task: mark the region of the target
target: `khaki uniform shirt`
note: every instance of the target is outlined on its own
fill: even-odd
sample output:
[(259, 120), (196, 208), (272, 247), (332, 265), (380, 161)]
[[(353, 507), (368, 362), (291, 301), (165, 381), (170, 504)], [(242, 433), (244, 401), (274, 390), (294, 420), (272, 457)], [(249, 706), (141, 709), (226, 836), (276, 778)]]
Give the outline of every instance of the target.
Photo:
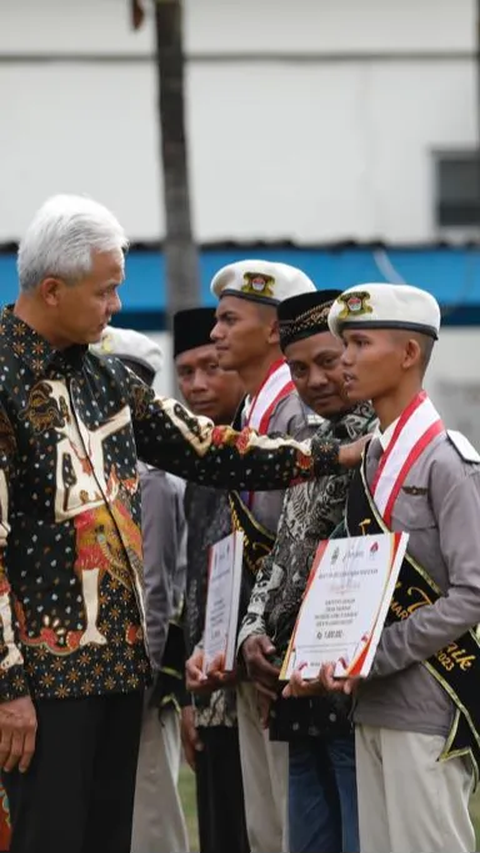
[[(480, 622), (480, 463), (466, 459), (447, 434), (435, 439), (412, 467), (394, 505), (392, 523), (392, 530), (410, 532), (408, 552), (428, 573), (445, 594), (436, 603), (419, 608), (404, 621), (387, 626), (383, 631), (370, 678), (360, 687), (354, 717), (356, 723), (428, 734), (448, 734), (453, 715), (453, 704), (443, 689), (421, 663)], [(379, 462), (374, 458), (373, 441), (366, 459), (367, 479), (370, 485)]]
[[(287, 435), (303, 440), (314, 433), (316, 429), (307, 429), (307, 410), (296, 391), (292, 391), (276, 405), (270, 418), (266, 432), (270, 436), (276, 433)], [(256, 492), (253, 496), (251, 507), (252, 512), (258, 522), (269, 531), (275, 534), (282, 509), (285, 491)]]

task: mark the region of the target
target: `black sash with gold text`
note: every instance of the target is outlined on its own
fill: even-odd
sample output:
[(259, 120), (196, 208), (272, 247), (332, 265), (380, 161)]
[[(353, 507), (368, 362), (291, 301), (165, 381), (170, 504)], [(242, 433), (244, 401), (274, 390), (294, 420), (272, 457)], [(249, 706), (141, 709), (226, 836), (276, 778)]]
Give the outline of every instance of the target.
[[(475, 632), (471, 630), (423, 663), (426, 668), (447, 693), (455, 705), (454, 720), (441, 759), (462, 755), (471, 755), (477, 777), (480, 764), (480, 644)], [(387, 619), (387, 624), (404, 620), (420, 607), (434, 603), (442, 596), (442, 592), (428, 574), (407, 552), (401, 568), (399, 577)], [(364, 461), (361, 471), (354, 476), (349, 495), (346, 513), (347, 533), (352, 536), (390, 532), (376, 508), (366, 480)]]
[(275, 535), (257, 521), (238, 492), (229, 492), (229, 500), (232, 518), (232, 523), (234, 530), (242, 532), (244, 536), (243, 562), (254, 575), (256, 574), (264, 557), (268, 555), (272, 549), (275, 541)]
[[(272, 549), (275, 541), (275, 535), (257, 521), (240, 493), (232, 490), (228, 495), (231, 513), (233, 530), (243, 533), (244, 539), (243, 561), (254, 577), (257, 572), (264, 557), (268, 555)], [(242, 429), (242, 413), (244, 402), (243, 400), (233, 420), (232, 427), (238, 430)]]

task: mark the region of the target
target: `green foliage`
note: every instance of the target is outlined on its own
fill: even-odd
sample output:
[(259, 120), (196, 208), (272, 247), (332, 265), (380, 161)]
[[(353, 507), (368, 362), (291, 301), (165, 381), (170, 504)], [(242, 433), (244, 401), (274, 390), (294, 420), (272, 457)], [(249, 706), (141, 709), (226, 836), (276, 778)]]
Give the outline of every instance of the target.
[(184, 810), (187, 826), (190, 845), (189, 850), (193, 853), (198, 853), (199, 849), (196, 800), (195, 775), (186, 763), (182, 763), (179, 782), (179, 790)]

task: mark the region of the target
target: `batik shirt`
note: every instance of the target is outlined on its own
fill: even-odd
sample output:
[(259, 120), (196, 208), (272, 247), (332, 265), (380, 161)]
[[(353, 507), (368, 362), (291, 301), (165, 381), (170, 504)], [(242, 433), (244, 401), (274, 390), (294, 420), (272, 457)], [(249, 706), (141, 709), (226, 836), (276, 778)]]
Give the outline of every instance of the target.
[[(257, 575), (247, 614), (244, 618), (239, 636), (239, 646), (252, 633), (268, 633), (272, 640), (277, 640), (279, 653), (285, 652), (291, 635), (314, 555), (320, 541), (328, 537), (343, 519), (350, 476), (349, 471), (341, 475), (326, 477), (296, 486), (286, 493), (278, 527), (274, 548), (262, 563), (262, 567)], [(319, 429), (318, 434), (343, 441), (351, 441), (370, 432), (375, 424), (375, 416), (369, 404), (361, 404), (335, 420), (324, 420)]]
[[(296, 620), (315, 553), (320, 541), (329, 537), (343, 519), (351, 473), (347, 472), (334, 476), (329, 476), (296, 486), (286, 492), (274, 547), (264, 561), (257, 575), (247, 614), (243, 620), (238, 640), (238, 648), (252, 634), (268, 634), (276, 648), (279, 663), (283, 660)], [(346, 719), (345, 702), (334, 693), (329, 700), (288, 700), (278, 703), (273, 712), (274, 717), (281, 715), (286, 722), (281, 729), (286, 735), (280, 735), (280, 721), (274, 719), (271, 729), (275, 739), (287, 739), (292, 736), (325, 734), (326, 729), (336, 729), (340, 720), (344, 723)], [(357, 406), (337, 419), (323, 421), (317, 434), (347, 442), (373, 431), (375, 424), (375, 415), (370, 405), (365, 403)], [(287, 732), (291, 724), (292, 733)]]
[(182, 477), (226, 488), (284, 488), (290, 481), (320, 473), (324, 464), (336, 467), (337, 449), (321, 441), (309, 445), (258, 436), (249, 429), (238, 434), (228, 427), (216, 427), (207, 418), (196, 418), (176, 401), (160, 398), (114, 357), (100, 359), (83, 347), (74, 346), (58, 352), (7, 307), (0, 313), (0, 701), (6, 701), (31, 692), (37, 697), (75, 697), (136, 690), (145, 682), (148, 666), (143, 636), (142, 588), (142, 548), (137, 458)]

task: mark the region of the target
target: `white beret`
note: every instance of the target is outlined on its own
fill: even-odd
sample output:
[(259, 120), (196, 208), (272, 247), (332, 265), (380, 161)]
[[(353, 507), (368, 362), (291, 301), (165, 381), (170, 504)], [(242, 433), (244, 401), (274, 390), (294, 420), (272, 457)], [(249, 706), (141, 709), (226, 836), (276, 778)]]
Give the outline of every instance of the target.
[(163, 353), (160, 347), (147, 336), (134, 330), (107, 326), (103, 332), (100, 341), (89, 348), (99, 356), (114, 356), (127, 359), (144, 367), (156, 374), (163, 368)]
[(368, 283), (355, 286), (343, 292), (334, 302), (329, 313), (328, 322), (331, 332), (340, 338), (342, 330), (347, 328), (384, 329), (403, 329), (423, 333), (437, 339), (441, 321), (440, 308), (435, 298), (426, 291), (409, 285), (382, 283)]
[(285, 299), (307, 292), (316, 290), (315, 286), (308, 276), (299, 269), (290, 265), (262, 260), (243, 260), (224, 267), (217, 272), (211, 283), (211, 291), (219, 300), (222, 296), (231, 295), (257, 301), (276, 306)]

